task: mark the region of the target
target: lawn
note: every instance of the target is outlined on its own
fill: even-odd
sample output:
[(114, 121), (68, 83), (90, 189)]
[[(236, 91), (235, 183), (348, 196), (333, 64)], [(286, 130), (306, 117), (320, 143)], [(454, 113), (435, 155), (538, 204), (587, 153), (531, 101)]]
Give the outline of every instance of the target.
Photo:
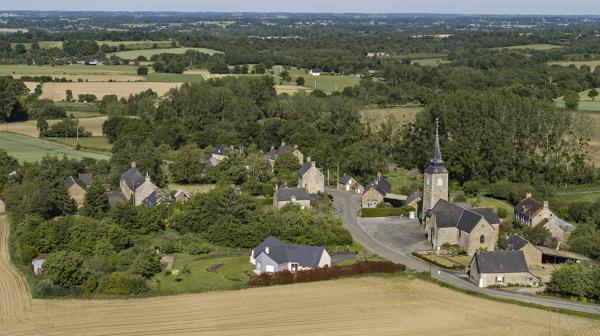
[[(63, 43), (62, 41), (42, 41), (38, 42), (40, 49), (48, 49), (57, 48), (62, 49)], [(31, 47), (32, 43), (11, 43), (11, 47), (14, 49), (15, 45), (20, 44), (24, 45), (27, 49), (31, 49)]]
[(198, 193), (205, 193), (210, 191), (216, 188), (216, 184), (185, 184), (169, 183), (168, 185), (168, 189), (172, 191), (177, 191), (181, 189), (191, 194)]
[[(579, 93), (579, 102), (578, 111), (585, 111), (600, 112), (600, 96), (597, 96), (595, 100), (592, 100), (588, 95), (590, 90), (586, 90)], [(556, 99), (555, 98), (555, 102), (558, 107), (564, 107), (564, 97), (560, 97)]]
[(430, 262), (435, 265), (448, 269), (457, 270), (462, 270), (468, 267), (469, 263), (471, 259), (468, 255), (458, 256), (447, 256), (439, 255), (431, 253), (413, 253), (413, 255)]
[(519, 45), (503, 47), (496, 48), (492, 48), (492, 49), (503, 50), (541, 50), (539, 51), (561, 48), (563, 47), (559, 45), (549, 44), (528, 44), (526, 45)]
[(82, 150), (77, 150), (69, 146), (54, 142), (13, 133), (5, 132), (0, 132), (0, 149), (4, 150), (10, 155), (22, 162), (29, 162), (38, 161), (46, 155), (61, 157), (65, 155), (70, 158), (75, 159), (80, 159), (87, 157), (106, 160), (110, 158), (108, 154), (103, 154)]
[[(149, 295), (157, 295), (212, 291), (216, 290), (244, 288), (254, 266), (249, 262), (249, 256), (221, 257), (194, 256), (185, 254), (175, 254), (175, 262), (173, 268), (174, 272), (168, 275), (164, 272), (157, 274), (147, 282), (150, 291)], [(184, 266), (188, 266), (191, 272), (188, 274), (175, 274)], [(217, 270), (211, 271), (207, 270), (213, 265)], [(215, 265), (223, 265), (218, 267)]]
[(513, 206), (509, 203), (505, 201), (483, 196), (478, 197), (480, 198), (469, 198), (468, 201), (471, 206), (476, 207), (494, 207), (498, 209), (502, 208), (505, 209), (508, 217), (507, 218), (511, 220), (514, 218), (514, 210)]
[(400, 193), (400, 190), (407, 187), (414, 187), (416, 192), (416, 188), (418, 187), (422, 188), (423, 180), (423, 176), (417, 169), (413, 170), (399, 169), (384, 176), (392, 186), (392, 191), (395, 193)]
[(200, 74), (186, 74), (160, 73), (152, 72), (143, 78), (147, 82), (154, 82), (173, 83), (196, 82), (200, 82), (204, 80), (204, 77)]
[(188, 50), (193, 50), (211, 55), (222, 52), (216, 50), (205, 48), (197, 48), (179, 47), (177, 48), (151, 49), (141, 50), (134, 50), (126, 51), (111, 53), (107, 54), (108, 57), (115, 56), (125, 59), (133, 60), (140, 56), (144, 56), (148, 59), (155, 55), (165, 53), (180, 54), (184, 54)]
[(67, 145), (71, 147), (76, 147), (78, 143), (82, 149), (86, 149), (97, 152), (106, 152), (110, 153), (112, 146), (108, 141), (107, 137), (103, 136), (94, 136), (92, 137), (80, 137), (79, 139), (73, 138), (44, 138), (47, 140)]

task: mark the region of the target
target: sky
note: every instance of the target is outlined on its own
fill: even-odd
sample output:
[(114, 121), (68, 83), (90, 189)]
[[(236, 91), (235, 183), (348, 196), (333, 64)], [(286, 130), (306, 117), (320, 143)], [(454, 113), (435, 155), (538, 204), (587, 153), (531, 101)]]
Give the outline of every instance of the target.
[(26, 1), (0, 0), (0, 10), (73, 10), (106, 11), (172, 11), (195, 12), (304, 12), (337, 13), (341, 12), (380, 13), (436, 13), (459, 14), (506, 14), (579, 15), (600, 15), (599, 0), (438, 0), (320, 0), (186, 0), (110, 0), (92, 1), (70, 0), (30, 0)]

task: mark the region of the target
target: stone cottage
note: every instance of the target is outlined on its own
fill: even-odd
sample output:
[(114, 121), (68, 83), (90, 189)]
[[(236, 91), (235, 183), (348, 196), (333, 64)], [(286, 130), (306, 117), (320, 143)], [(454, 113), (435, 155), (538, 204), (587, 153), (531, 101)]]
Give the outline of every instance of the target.
[(364, 187), (354, 178), (346, 174), (343, 175), (343, 176), (339, 178), (337, 185), (337, 189), (339, 190), (350, 191), (355, 193), (360, 194), (364, 193)]
[(527, 193), (525, 198), (518, 203), (514, 208), (515, 214), (515, 218), (530, 227), (534, 227), (540, 225), (549, 230), (553, 237), (560, 241), (564, 241), (564, 236), (565, 232), (569, 232), (573, 230), (573, 225), (563, 220), (550, 210), (548, 201), (539, 202), (533, 198), (531, 193)]
[(217, 166), (220, 162), (228, 157), (229, 152), (233, 152), (234, 150), (234, 146), (232, 145), (226, 144), (222, 144), (222, 145), (214, 149), (211, 153), (207, 161), (212, 166)]
[(274, 208), (280, 209), (289, 203), (293, 203), (298, 205), (302, 209), (307, 209), (311, 207), (311, 197), (305, 189), (301, 188), (289, 188), (285, 187), (279, 188), (276, 185), (276, 189), (274, 194), (273, 201)]
[[(131, 166), (125, 173), (121, 175), (120, 182), (120, 188), (122, 193), (126, 200), (134, 199), (134, 204), (139, 205), (144, 204), (150, 206), (154, 206), (162, 202), (166, 195), (152, 182), (150, 177), (148, 174), (144, 177), (137, 168), (135, 162), (132, 162)], [(149, 196), (151, 197), (147, 200), (146, 200)]]
[(514, 285), (525, 286), (534, 286), (539, 284), (540, 280), (534, 275), (530, 273), (524, 255), (522, 251), (499, 251), (483, 252), (477, 251), (472, 260), (467, 272), (471, 281), (481, 287)]
[(315, 161), (311, 161), (309, 156), (309, 159), (298, 171), (299, 178), (298, 185), (299, 188), (303, 188), (310, 194), (324, 193), (325, 180), (324, 175), (317, 167)]
[(502, 250), (511, 251), (522, 251), (524, 255), (527, 264), (529, 268), (541, 267), (542, 261), (542, 254), (540, 250), (526, 239), (518, 235), (512, 235), (501, 246)]
[(279, 154), (287, 153), (291, 153), (297, 158), (300, 165), (302, 165), (304, 161), (304, 157), (303, 153), (299, 150), (297, 145), (293, 146), (287, 145), (282, 141), (280, 147), (278, 148), (271, 147), (270, 151), (266, 155), (267, 158), (273, 166)]
[(385, 201), (385, 198), (387, 194), (391, 193), (392, 188), (391, 185), (379, 171), (376, 178), (366, 186), (364, 191), (361, 197), (361, 206), (364, 208), (375, 208), (379, 204)]

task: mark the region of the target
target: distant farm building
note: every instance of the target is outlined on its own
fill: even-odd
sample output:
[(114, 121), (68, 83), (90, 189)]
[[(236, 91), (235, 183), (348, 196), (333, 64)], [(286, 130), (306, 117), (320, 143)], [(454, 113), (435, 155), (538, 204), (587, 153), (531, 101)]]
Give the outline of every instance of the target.
[(560, 241), (564, 241), (564, 233), (572, 231), (573, 225), (563, 220), (551, 211), (549, 207), (549, 202), (545, 201), (543, 203), (539, 202), (533, 198), (531, 193), (527, 193), (525, 198), (518, 203), (514, 208), (515, 214), (515, 218), (530, 227), (540, 226), (540, 225), (549, 230), (553, 237)]

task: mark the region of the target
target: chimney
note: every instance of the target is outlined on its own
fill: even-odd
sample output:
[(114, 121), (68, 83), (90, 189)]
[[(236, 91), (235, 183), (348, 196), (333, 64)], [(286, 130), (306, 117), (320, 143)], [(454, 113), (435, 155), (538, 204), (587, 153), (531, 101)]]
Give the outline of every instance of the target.
[(314, 167), (316, 166), (316, 161), (311, 161), (311, 166)]
[(294, 149), (298, 149), (298, 145), (294, 145)]
[(378, 171), (377, 173), (377, 177), (381, 177), (382, 175), (381, 171)]
[(270, 250), (268, 246), (266, 247), (265, 248), (265, 253), (268, 254), (270, 253)]
[(544, 201), (543, 203), (543, 207), (544, 209), (548, 209), (549, 207), (549, 203), (548, 201)]
[(271, 151), (273, 151), (274, 150), (274, 146), (271, 146)]
[(285, 146), (285, 142), (283, 141), (281, 141), (281, 147)]
[(311, 156), (308, 156), (307, 158), (307, 162), (310, 162), (311, 160)]
[(526, 198), (531, 198), (532, 197), (532, 193), (526, 193)]
[(150, 182), (151, 180), (151, 179), (148, 173), (146, 173), (145, 180), (146, 182)]
[(134, 161), (135, 162), (131, 162), (131, 166), (132, 168), (136, 168), (136, 162)]

